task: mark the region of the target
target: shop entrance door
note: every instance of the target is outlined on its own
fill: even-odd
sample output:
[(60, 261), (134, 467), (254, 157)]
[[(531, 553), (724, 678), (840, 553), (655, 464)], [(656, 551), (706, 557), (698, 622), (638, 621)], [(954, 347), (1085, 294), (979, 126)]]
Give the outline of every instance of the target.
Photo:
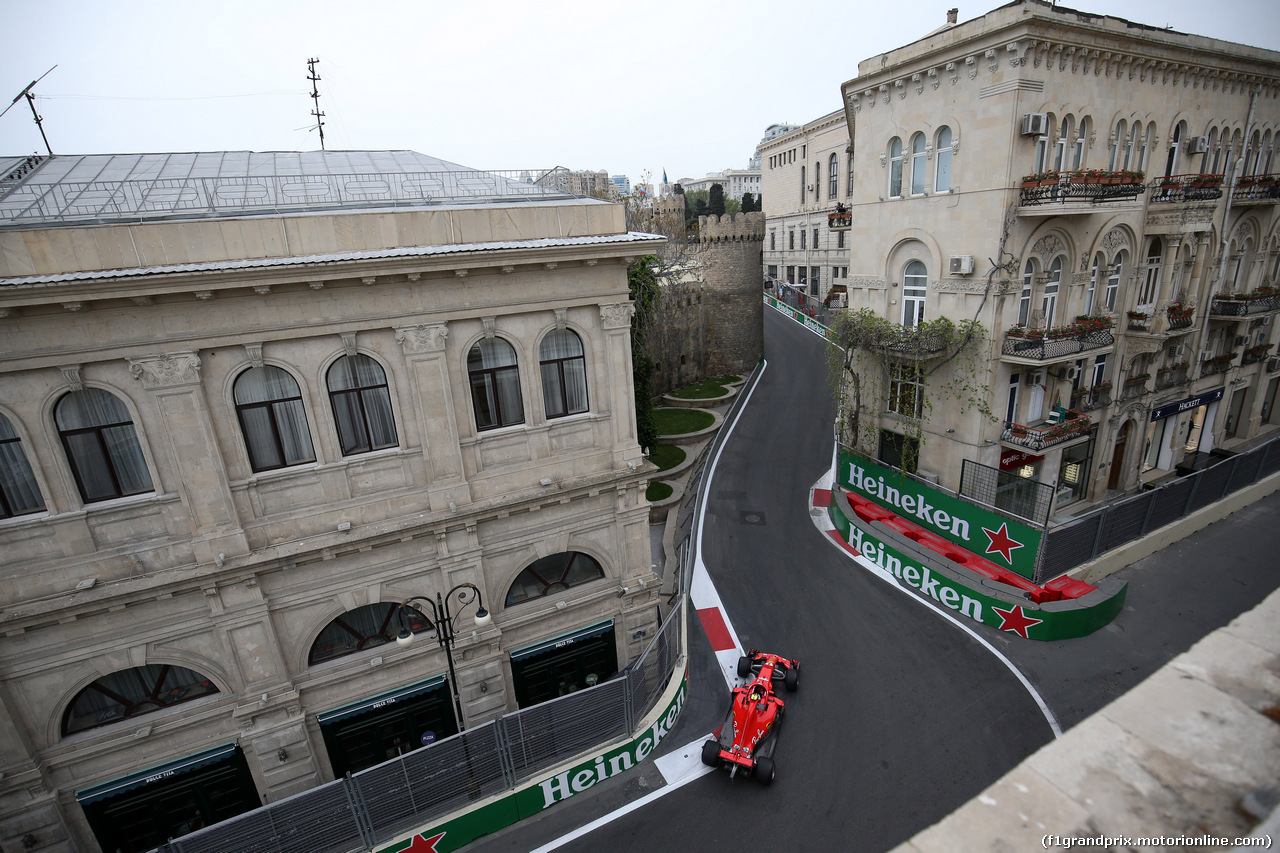
[(1112, 490), (1119, 489), (1123, 472), (1123, 466), (1126, 447), (1131, 429), (1131, 422), (1125, 421), (1116, 440), (1108, 480), (1107, 489)]
[(457, 733), (450, 691), (443, 679), (433, 679), (425, 690), (418, 690), (407, 696), (389, 696), (375, 697), (347, 708), (318, 715), (325, 744), (335, 778), (371, 767)]
[(513, 684), (518, 707), (524, 708), (577, 691), (609, 679), (618, 672), (614, 625), (610, 623), (584, 630), (585, 636), (569, 636), (512, 653)]

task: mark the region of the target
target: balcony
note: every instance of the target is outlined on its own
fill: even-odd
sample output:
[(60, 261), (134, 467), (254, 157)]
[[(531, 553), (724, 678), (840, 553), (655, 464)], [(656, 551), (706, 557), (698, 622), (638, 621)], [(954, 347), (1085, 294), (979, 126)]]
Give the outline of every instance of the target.
[(1133, 332), (1146, 333), (1150, 333), (1152, 328), (1152, 317), (1144, 312), (1136, 311), (1129, 311), (1127, 315), (1127, 330)]
[(1222, 187), (1223, 175), (1214, 175), (1187, 174), (1165, 177), (1151, 183), (1149, 191), (1149, 201), (1153, 204), (1174, 204), (1213, 201), (1221, 198), (1223, 194)]
[(1267, 359), (1270, 351), (1274, 345), (1272, 344), (1267, 344), (1246, 348), (1242, 355), (1241, 364), (1246, 365), (1256, 363)]
[(1240, 178), (1232, 193), (1232, 203), (1237, 204), (1260, 204), (1280, 202), (1280, 176), (1274, 175), (1264, 175), (1260, 176), (1248, 176)]
[(1194, 307), (1189, 307), (1179, 303), (1172, 303), (1166, 308), (1167, 322), (1167, 331), (1172, 332), (1191, 328), (1194, 322)]
[(852, 224), (852, 212), (846, 209), (841, 211), (842, 205), (838, 205), (837, 210), (828, 214), (828, 221), (829, 229), (833, 231), (847, 231), (851, 230)]
[(1213, 297), (1210, 308), (1210, 316), (1219, 317), (1242, 317), (1258, 315), (1280, 310), (1280, 293), (1275, 288), (1268, 286), (1248, 293), (1223, 295)]
[(1023, 208), (1052, 207), (1042, 211), (1021, 211), (1026, 214), (1055, 215), (1074, 210), (1089, 213), (1099, 205), (1111, 205), (1117, 202), (1135, 202), (1146, 189), (1142, 183), (1143, 173), (1127, 171), (1079, 170), (1068, 172), (1047, 172), (1023, 177), (1018, 204)]
[(1105, 407), (1111, 404), (1112, 400), (1111, 392), (1113, 386), (1109, 380), (1096, 386), (1081, 388), (1073, 392), (1070, 398), (1071, 408), (1080, 411), (1094, 411)]
[(1200, 376), (1203, 377), (1227, 372), (1232, 366), (1231, 362), (1236, 358), (1237, 353), (1228, 353), (1223, 355), (1215, 356), (1203, 362), (1201, 366)]
[(1026, 426), (1006, 421), (1001, 439), (1004, 444), (1039, 452), (1084, 437), (1093, 423), (1082, 411), (1056, 409), (1050, 421), (1034, 426)]
[(1150, 378), (1150, 374), (1144, 373), (1132, 376), (1125, 380), (1122, 386), (1120, 397), (1121, 401), (1136, 399), (1148, 393), (1146, 383)]
[(1097, 350), (1114, 345), (1114, 338), (1111, 332), (1112, 320), (1106, 317), (1078, 317), (1076, 323), (1066, 326), (1043, 329), (1026, 328), (1018, 324), (1007, 331), (1002, 346), (1001, 355), (1019, 363), (1039, 364), (1066, 360), (1083, 353)]
[(1155, 389), (1157, 391), (1184, 384), (1188, 381), (1188, 363), (1184, 362), (1159, 369), (1156, 374)]

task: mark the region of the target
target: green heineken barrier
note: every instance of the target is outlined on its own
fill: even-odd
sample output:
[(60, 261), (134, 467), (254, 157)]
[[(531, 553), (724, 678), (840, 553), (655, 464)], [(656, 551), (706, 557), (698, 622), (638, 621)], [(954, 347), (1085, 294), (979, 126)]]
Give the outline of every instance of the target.
[(378, 849), (375, 853), (449, 853), (484, 835), (494, 832), (583, 792), (597, 784), (631, 769), (649, 757), (670, 731), (681, 711), (688, 691), (688, 671), (686, 667), (682, 680), (670, 701), (653, 723), (632, 740), (601, 755), (584, 761), (450, 820)]
[(833, 498), (828, 509), (831, 520), (846, 542), (895, 581), (961, 615), (1003, 631), (1015, 633), (1027, 639), (1056, 640), (1086, 636), (1109, 623), (1122, 611), (1128, 584), (1106, 578), (1098, 589), (1079, 598), (1037, 605), (1023, 598), (1011, 586), (1008, 593), (995, 594), (996, 582), (974, 577), (972, 581), (962, 581), (963, 569), (947, 570), (944, 558), (930, 559), (922, 555), (909, 553), (889, 541), (893, 532), (877, 533), (870, 524), (848, 516), (841, 508), (842, 501)]
[(1043, 534), (1039, 528), (1007, 518), (999, 513), (968, 502), (906, 476), (896, 470), (882, 466), (857, 453), (842, 449), (839, 454), (838, 481), (844, 488), (942, 537), (967, 550), (1034, 581), (1036, 561)]

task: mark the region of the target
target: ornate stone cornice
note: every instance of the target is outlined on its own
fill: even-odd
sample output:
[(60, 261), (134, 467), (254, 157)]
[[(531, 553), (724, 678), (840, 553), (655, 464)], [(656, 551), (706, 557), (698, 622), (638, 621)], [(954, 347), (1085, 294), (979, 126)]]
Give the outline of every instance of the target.
[(634, 313), (634, 305), (630, 302), (603, 304), (599, 306), (601, 319), (604, 328), (611, 329), (629, 327), (631, 318)]
[(864, 287), (874, 289), (887, 289), (887, 283), (884, 278), (872, 276), (851, 276), (849, 279), (849, 286), (854, 287)]
[(435, 324), (431, 325), (418, 325), (395, 328), (395, 338), (406, 354), (444, 351), (448, 331), (447, 324)]
[(129, 359), (130, 371), (134, 378), (140, 381), (147, 390), (151, 390), (197, 384), (201, 381), (201, 364), (199, 354), (190, 350), (135, 359)]

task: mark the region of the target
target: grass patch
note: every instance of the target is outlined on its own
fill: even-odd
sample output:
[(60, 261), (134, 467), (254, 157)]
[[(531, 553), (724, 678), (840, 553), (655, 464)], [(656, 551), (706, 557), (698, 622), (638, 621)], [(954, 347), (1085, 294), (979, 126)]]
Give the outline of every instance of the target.
[(663, 471), (674, 468), (685, 460), (686, 452), (678, 446), (660, 444), (652, 449), (648, 458)]
[(672, 392), (670, 396), (681, 399), (705, 399), (721, 397), (729, 392), (717, 379), (707, 379), (700, 382), (685, 386)]
[(714, 417), (711, 413), (694, 409), (674, 408), (656, 408), (653, 413), (655, 426), (659, 435), (676, 435), (692, 433), (708, 428), (714, 424)]
[(670, 497), (673, 493), (673, 489), (671, 485), (665, 482), (659, 481), (651, 481), (647, 487), (646, 496), (647, 500), (652, 503), (660, 501)]

